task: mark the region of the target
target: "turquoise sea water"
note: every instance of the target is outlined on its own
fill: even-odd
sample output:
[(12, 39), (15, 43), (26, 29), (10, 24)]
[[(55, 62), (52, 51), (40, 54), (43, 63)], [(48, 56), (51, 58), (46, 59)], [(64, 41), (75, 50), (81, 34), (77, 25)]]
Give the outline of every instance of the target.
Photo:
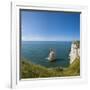
[[(26, 59), (27, 60), (31, 61), (32, 63), (42, 65), (46, 67), (52, 68), (53, 67), (59, 67), (57, 66), (67, 67), (69, 64), (69, 55), (71, 46), (71, 42), (70, 41), (66, 42), (68, 41), (64, 42), (66, 41), (22, 41), (21, 44), (21, 57)], [(50, 48), (51, 48), (55, 49), (56, 53), (56, 57), (57, 57), (56, 61), (51, 62), (47, 60), (47, 56), (48, 58)]]

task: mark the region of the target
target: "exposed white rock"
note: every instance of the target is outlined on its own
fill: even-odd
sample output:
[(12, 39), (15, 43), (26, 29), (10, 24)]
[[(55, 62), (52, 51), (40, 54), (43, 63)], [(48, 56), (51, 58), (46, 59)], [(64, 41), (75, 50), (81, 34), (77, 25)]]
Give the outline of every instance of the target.
[(50, 49), (50, 52), (48, 58), (49, 61), (55, 61), (56, 59), (56, 54), (54, 50)]
[(80, 58), (80, 50), (79, 45), (80, 47), (79, 42), (75, 41), (73, 42), (72, 42), (70, 54), (69, 53), (70, 59), (70, 65), (76, 58)]

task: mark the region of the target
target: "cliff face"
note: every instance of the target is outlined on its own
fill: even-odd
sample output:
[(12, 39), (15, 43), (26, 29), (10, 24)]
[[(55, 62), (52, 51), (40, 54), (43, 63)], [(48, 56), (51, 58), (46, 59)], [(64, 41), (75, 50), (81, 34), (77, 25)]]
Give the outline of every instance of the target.
[(53, 52), (50, 52), (48, 59), (49, 61), (53, 61), (57, 59), (56, 58), (55, 52), (51, 51)]
[(70, 65), (75, 59), (79, 59), (80, 57), (80, 42), (79, 41), (75, 41), (73, 42), (72, 42), (70, 54), (69, 53), (70, 59)]
[(55, 61), (56, 59), (56, 55), (55, 50), (51, 49), (50, 48), (50, 52), (48, 58), (49, 61)]

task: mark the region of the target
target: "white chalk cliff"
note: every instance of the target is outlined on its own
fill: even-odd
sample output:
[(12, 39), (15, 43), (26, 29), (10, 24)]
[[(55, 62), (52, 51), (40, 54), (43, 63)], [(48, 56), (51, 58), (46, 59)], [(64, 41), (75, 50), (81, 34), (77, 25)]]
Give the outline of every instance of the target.
[(56, 59), (56, 54), (54, 50), (50, 50), (50, 52), (48, 58), (49, 61), (55, 61)]
[(70, 60), (70, 64), (76, 59), (80, 58), (80, 45), (78, 41), (73, 41), (71, 46), (70, 55), (69, 53)]

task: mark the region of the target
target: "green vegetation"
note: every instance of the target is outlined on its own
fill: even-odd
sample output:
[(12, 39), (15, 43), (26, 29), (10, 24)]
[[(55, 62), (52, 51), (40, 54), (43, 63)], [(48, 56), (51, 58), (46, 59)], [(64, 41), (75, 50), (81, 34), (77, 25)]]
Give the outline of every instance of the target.
[(77, 41), (72, 42), (77, 45), (77, 48), (80, 48), (80, 41), (77, 40)]
[(43, 66), (39, 65), (33, 64), (31, 62), (24, 60), (21, 61), (20, 70), (21, 71), (20, 74), (21, 78), (38, 78), (43, 77), (41, 78), (48, 77), (54, 77), (69, 76), (76, 76), (80, 75), (80, 61), (81, 60), (78, 59), (74, 60), (74, 62), (67, 68), (58, 67), (56, 68), (47, 68)]

